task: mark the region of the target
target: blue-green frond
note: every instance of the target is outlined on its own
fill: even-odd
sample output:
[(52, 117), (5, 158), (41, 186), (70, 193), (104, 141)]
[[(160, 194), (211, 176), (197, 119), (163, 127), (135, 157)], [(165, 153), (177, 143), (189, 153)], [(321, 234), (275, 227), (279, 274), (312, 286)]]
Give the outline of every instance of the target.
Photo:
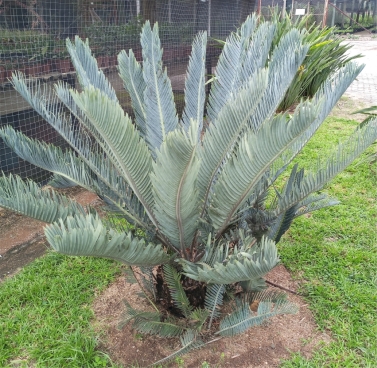
[(98, 64), (91, 51), (88, 40), (84, 42), (79, 36), (75, 36), (74, 42), (70, 42), (70, 38), (66, 40), (67, 49), (71, 57), (71, 59), (76, 71), (78, 80), (82, 88), (86, 88), (90, 86), (97, 88), (107, 95), (112, 100), (118, 102), (118, 100), (114, 89), (106, 77), (102, 70), (98, 69)]
[(144, 101), (146, 113), (147, 135), (147, 142), (152, 152), (159, 148), (169, 132), (175, 130), (178, 125), (178, 119), (170, 80), (167, 75), (167, 70), (163, 70), (162, 61), (162, 50), (158, 32), (157, 22), (152, 29), (148, 20), (143, 27), (141, 35), (141, 41), (143, 57), (143, 74), (146, 87), (144, 93)]
[(37, 184), (29, 180), (24, 182), (19, 176), (8, 175), (10, 176), (0, 176), (0, 207), (5, 208), (47, 223), (52, 223), (59, 220), (65, 221), (68, 216), (84, 214), (85, 210), (81, 205), (69, 199), (62, 195), (56, 193), (52, 190), (40, 188)]
[(106, 227), (97, 215), (88, 214), (88, 215), (79, 215), (67, 217), (65, 221), (60, 220), (52, 224), (45, 228), (45, 235), (51, 246), (57, 251), (64, 254), (78, 256), (92, 256), (113, 259), (126, 264), (136, 266), (153, 266), (169, 262), (170, 258), (163, 248), (161, 244), (146, 243), (144, 239), (140, 239), (132, 236), (131, 232), (127, 233), (120, 233)]
[(278, 264), (279, 260), (275, 243), (267, 237), (263, 237), (259, 246), (254, 245), (255, 240), (251, 238), (246, 238), (243, 242), (242, 248), (238, 250), (234, 247), (234, 254), (229, 255), (221, 262), (216, 262), (211, 266), (203, 262), (199, 262), (193, 263), (183, 259), (178, 260), (182, 267), (185, 275), (195, 280), (213, 284), (230, 284), (241, 281), (247, 281), (251, 279), (257, 279), (264, 276)]

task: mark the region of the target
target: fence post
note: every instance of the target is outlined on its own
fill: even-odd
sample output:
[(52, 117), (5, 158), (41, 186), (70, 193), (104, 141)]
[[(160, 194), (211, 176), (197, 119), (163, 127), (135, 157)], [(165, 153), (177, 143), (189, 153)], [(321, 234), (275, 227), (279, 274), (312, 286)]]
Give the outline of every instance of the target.
[(208, 23), (207, 34), (209, 38), (211, 35), (211, 0), (208, 0)]
[(323, 19), (322, 24), (322, 28), (325, 28), (326, 27), (327, 19), (328, 6), (329, 0), (325, 0), (324, 9)]
[[(334, 26), (335, 22), (335, 17), (336, 9), (337, 8), (333, 7), (332, 17), (331, 26), (332, 27)], [(334, 0), (334, 6), (336, 6), (336, 0)]]
[(284, 19), (286, 12), (286, 0), (283, 0), (282, 15), (282, 19)]
[(344, 14), (346, 13), (346, 2), (344, 1), (342, 5), (343, 9), (342, 8), (343, 12), (341, 18), (341, 27), (343, 30), (344, 26), (345, 20)]
[(355, 0), (352, 0), (352, 6), (351, 4), (352, 9), (351, 10), (351, 14), (350, 18), (351, 18), (350, 22), (350, 26), (354, 25), (353, 24), (354, 9), (355, 7)]
[(291, 7), (292, 5), (291, 12), (291, 18), (293, 21), (295, 14), (295, 9), (294, 11), (295, 5), (294, 0), (292, 0), (292, 2)]

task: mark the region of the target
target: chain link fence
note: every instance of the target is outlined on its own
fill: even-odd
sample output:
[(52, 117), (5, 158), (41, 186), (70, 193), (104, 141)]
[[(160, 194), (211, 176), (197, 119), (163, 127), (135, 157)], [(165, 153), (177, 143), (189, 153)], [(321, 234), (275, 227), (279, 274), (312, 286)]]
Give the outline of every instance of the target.
[[(197, 31), (206, 30), (211, 36), (207, 52), (207, 74), (211, 74), (220, 50), (213, 39), (223, 39), (240, 25), (247, 15), (255, 11), (268, 18), (273, 7), (286, 5), (286, 10), (295, 19), (307, 13), (312, 15), (311, 22), (319, 24), (323, 21), (325, 12), (325, 0), (304, 1), (290, 0), (108, 0), (0, 0), (0, 126), (9, 125), (31, 137), (63, 147), (65, 142), (48, 123), (39, 117), (29, 105), (15, 92), (9, 80), (13, 71), (19, 70), (26, 74), (29, 81), (43, 83), (53, 94), (53, 86), (58, 80), (77, 86), (76, 76), (65, 48), (66, 37), (72, 39), (77, 34), (84, 38), (88, 38), (99, 65), (110, 80), (125, 111), (131, 113), (130, 100), (119, 79), (116, 67), (116, 56), (121, 49), (132, 49), (140, 62), (141, 58), (139, 36), (144, 20), (158, 21), (161, 39), (164, 50), (163, 59), (171, 80), (178, 111), (182, 111), (184, 102), (183, 93), (186, 68), (191, 49), (191, 43)], [(43, 253), (46, 247), (42, 238), (42, 224), (5, 210), (0, 210), (0, 229), (3, 234), (2, 242), (0, 233), (0, 279)], [(367, 68), (353, 84), (348, 92), (351, 97), (363, 96), (363, 100), (376, 105), (377, 91), (377, 78), (373, 60), (377, 46), (355, 41), (355, 53), (365, 53)], [(11, 173), (32, 179), (42, 184), (48, 181), (50, 174), (22, 160), (2, 142), (0, 137), (0, 170), (7, 174)], [(359, 0), (351, 0), (336, 4), (357, 23), (375, 16), (376, 5), (367, 0), (369, 13), (358, 8)], [(333, 7), (329, 5), (326, 19), (328, 25), (337, 24), (348, 28), (351, 20), (332, 12)]]
[[(63, 140), (47, 123), (36, 114), (14, 90), (9, 80), (13, 71), (18, 70), (26, 74), (31, 82), (37, 81), (47, 85), (53, 94), (53, 84), (60, 80), (76, 87), (76, 76), (65, 47), (65, 38), (72, 38), (77, 34), (84, 38), (88, 38), (99, 65), (105, 72), (115, 89), (124, 109), (130, 114), (130, 101), (117, 74), (116, 65), (116, 56), (120, 50), (132, 48), (138, 60), (142, 60), (139, 42), (139, 34), (144, 20), (148, 19), (153, 23), (158, 21), (161, 39), (164, 50), (163, 59), (171, 79), (178, 111), (183, 109), (183, 92), (186, 67), (191, 49), (190, 45), (196, 33), (201, 30), (206, 30), (213, 39), (223, 39), (240, 25), (247, 15), (256, 11), (268, 18), (271, 13), (271, 7), (285, 7), (294, 19), (308, 13), (312, 14), (312, 21), (319, 24), (323, 21), (326, 0), (169, 0), (0, 0), (0, 126), (10, 125), (32, 138), (36, 138), (60, 146), (64, 145)], [(20, 159), (0, 140), (0, 170), (6, 173), (14, 173), (43, 183), (48, 179), (49, 174)], [(358, 0), (345, 0), (337, 5), (351, 16), (360, 21), (375, 16), (377, 0), (363, 1), (366, 5), (361, 9)], [(211, 40), (207, 52), (207, 70), (210, 75), (220, 50)], [(334, 23), (331, 14), (333, 8), (329, 5), (328, 10), (327, 22), (338, 24), (338, 12), (334, 17)]]
[[(116, 55), (123, 49), (133, 49), (138, 60), (142, 60), (139, 42), (139, 36), (144, 20), (148, 19), (153, 23), (158, 21), (164, 54), (163, 59), (172, 80), (178, 110), (182, 111), (183, 97), (184, 77), (194, 35), (201, 30), (206, 30), (213, 38), (224, 38), (242, 22), (248, 14), (255, 10), (255, 1), (197, 0), (30, 0), (0, 0), (0, 126), (11, 125), (29, 136), (60, 146), (65, 145), (58, 134), (27, 105), (24, 101), (13, 89), (9, 79), (15, 70), (22, 71), (32, 82), (37, 81), (48, 85), (53, 93), (53, 84), (59, 80), (65, 81), (74, 87), (76, 83), (76, 76), (65, 48), (65, 38), (72, 38), (77, 34), (84, 38), (88, 38), (99, 65), (105, 72), (117, 91), (118, 97), (126, 111), (130, 113), (130, 102), (118, 76), (116, 68)], [(6, 173), (14, 173), (43, 183), (49, 174), (18, 158), (4, 143), (0, 140), (0, 170)], [(218, 48), (209, 46), (208, 55), (208, 68), (210, 73), (211, 65), (219, 52)]]

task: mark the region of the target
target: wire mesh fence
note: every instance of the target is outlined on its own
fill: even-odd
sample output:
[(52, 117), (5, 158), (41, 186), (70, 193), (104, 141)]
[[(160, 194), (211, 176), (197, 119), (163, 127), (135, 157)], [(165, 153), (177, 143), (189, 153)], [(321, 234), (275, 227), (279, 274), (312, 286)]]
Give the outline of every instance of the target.
[[(296, 1), (292, 0), (103, 0), (0, 0), (0, 127), (9, 125), (31, 137), (62, 147), (66, 144), (58, 133), (32, 109), (15, 91), (9, 81), (13, 71), (19, 70), (26, 74), (29, 81), (43, 84), (53, 94), (53, 84), (60, 80), (77, 88), (76, 74), (66, 52), (65, 41), (67, 37), (71, 39), (77, 34), (88, 39), (99, 65), (110, 80), (125, 111), (132, 114), (130, 100), (117, 73), (115, 56), (123, 49), (133, 49), (137, 59), (141, 62), (141, 49), (139, 43), (139, 34), (145, 19), (154, 22), (158, 21), (162, 45), (164, 49), (163, 60), (171, 80), (178, 112), (182, 112), (184, 101), (183, 94), (186, 69), (191, 49), (191, 43), (197, 31), (206, 30), (211, 36), (207, 52), (207, 75), (212, 73), (220, 51), (213, 39), (223, 39), (241, 23), (252, 11), (259, 11), (266, 19), (271, 15), (271, 7), (286, 5), (286, 10), (295, 19), (310, 12), (313, 23), (320, 24), (324, 18), (325, 0)], [(0, 245), (0, 278), (25, 263), (20, 255), (21, 251), (32, 259), (41, 254), (46, 247), (38, 242), (43, 231), (40, 224), (27, 220), (21, 223), (18, 215), (0, 209), (0, 228), (7, 238)], [(2, 142), (0, 137), (0, 171), (19, 175), (24, 178), (30, 178), (42, 184), (48, 181), (50, 174), (22, 160)], [(371, 84), (372, 80), (377, 81), (373, 58), (374, 45), (363, 47), (362, 43), (356, 52), (369, 55), (368, 68), (350, 88), (351, 96), (363, 96), (364, 101), (375, 105), (377, 94), (377, 83)], [(350, 27), (351, 19), (360, 24), (375, 16), (376, 0), (364, 2), (368, 6), (365, 11), (358, 7), (360, 0), (350, 0), (336, 5), (348, 15), (348, 20), (337, 11), (333, 20), (332, 6), (328, 7), (327, 24), (341, 25), (344, 18), (344, 27)]]
[[(63, 140), (49, 125), (34, 112), (14, 90), (9, 81), (13, 71), (18, 70), (26, 74), (30, 81), (44, 83), (53, 94), (53, 84), (60, 80), (76, 87), (76, 76), (65, 47), (65, 41), (67, 37), (72, 39), (76, 34), (88, 39), (99, 65), (105, 72), (117, 92), (118, 97), (125, 111), (131, 114), (130, 101), (117, 74), (116, 63), (116, 55), (123, 49), (133, 49), (137, 59), (141, 62), (141, 51), (139, 43), (139, 36), (142, 25), (147, 18), (153, 23), (158, 21), (162, 45), (164, 50), (163, 59), (171, 79), (178, 111), (182, 111), (184, 100), (183, 95), (185, 72), (191, 49), (191, 43), (196, 33), (206, 29), (211, 38), (207, 53), (207, 73), (211, 74), (220, 50), (213, 39), (223, 39), (240, 24), (252, 11), (258, 11), (267, 18), (271, 15), (271, 7), (286, 5), (287, 11), (295, 18), (307, 13), (312, 14), (313, 22), (319, 23), (323, 20), (325, 0), (319, 0), (186, 0), (0, 0), (0, 126), (11, 125), (29, 136), (60, 146), (64, 145)], [(6, 173), (11, 172), (43, 183), (48, 177), (47, 173), (20, 159), (0, 140), (0, 169)], [(358, 8), (359, 0), (350, 0), (338, 5), (347, 12), (354, 10), (352, 17), (365, 18), (375, 16), (376, 0), (366, 1), (368, 7), (364, 12)], [(328, 16), (327, 19), (331, 24), (332, 18)]]
[[(120, 50), (132, 48), (138, 60), (142, 60), (139, 42), (139, 36), (144, 20), (148, 19), (153, 23), (158, 21), (164, 54), (163, 59), (172, 81), (178, 112), (183, 109), (183, 99), (184, 77), (194, 35), (201, 30), (207, 30), (213, 38), (223, 38), (245, 19), (247, 15), (255, 10), (255, 1), (241, 1), (231, 2), (223, 0), (214, 1), (174, 0), (90, 0), (0, 0), (0, 126), (9, 124), (31, 137), (61, 146), (65, 144), (54, 130), (30, 108), (14, 90), (8, 80), (15, 70), (23, 72), (32, 81), (47, 84), (53, 94), (53, 84), (60, 80), (76, 87), (76, 76), (69, 59), (65, 46), (65, 38), (72, 38), (77, 34), (84, 38), (88, 38), (99, 65), (104, 71), (115, 88), (124, 109), (130, 114), (130, 101), (118, 77), (116, 66), (116, 56)], [(18, 158), (4, 143), (0, 141), (0, 169), (6, 173), (12, 172), (41, 182), (47, 178), (48, 174)], [(210, 72), (212, 61), (220, 50), (210, 46), (209, 51), (208, 68)]]
[[(133, 49), (138, 60), (141, 61), (141, 51), (139, 43), (139, 36), (143, 22), (148, 19), (153, 23), (158, 21), (162, 45), (164, 49), (163, 59), (171, 79), (178, 112), (183, 110), (183, 92), (186, 68), (191, 49), (191, 42), (199, 30), (206, 30), (213, 39), (223, 39), (240, 25), (247, 15), (254, 11), (258, 11), (266, 18), (270, 17), (272, 7), (286, 7), (286, 11), (295, 19), (310, 12), (312, 22), (319, 25), (325, 17), (328, 24), (345, 24), (345, 15), (340, 13), (333, 7), (329, 6), (329, 13), (324, 17), (326, 1), (318, 0), (110, 0), (0, 0), (0, 126), (11, 125), (29, 136), (62, 146), (64, 142), (59, 135), (41, 118), (35, 113), (13, 89), (9, 79), (15, 70), (23, 72), (32, 81), (37, 81), (47, 85), (53, 94), (53, 84), (60, 80), (76, 87), (76, 76), (65, 47), (66, 38), (72, 38), (77, 34), (84, 38), (88, 38), (99, 65), (103, 69), (116, 90), (123, 107), (128, 113), (132, 113), (128, 96), (123, 87), (116, 70), (116, 55), (123, 49)], [(45, 182), (49, 174), (22, 160), (5, 145), (0, 139), (0, 171), (7, 173), (15, 173), (25, 178), (30, 177), (39, 182)], [(348, 14), (348, 24), (354, 19), (359, 21), (363, 19), (376, 18), (377, 0), (362, 1), (348, 0), (339, 1), (328, 2)], [(207, 73), (211, 74), (220, 50), (212, 41), (208, 47)]]

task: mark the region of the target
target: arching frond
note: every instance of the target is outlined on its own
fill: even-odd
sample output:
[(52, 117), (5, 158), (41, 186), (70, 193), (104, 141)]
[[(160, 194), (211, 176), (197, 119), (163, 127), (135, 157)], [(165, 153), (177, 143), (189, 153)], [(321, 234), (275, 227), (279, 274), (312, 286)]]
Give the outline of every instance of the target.
[(187, 72), (185, 84), (185, 105), (182, 117), (182, 125), (186, 131), (188, 131), (191, 123), (191, 119), (197, 120), (198, 124), (197, 141), (200, 141), (203, 125), (203, 121), (205, 97), (205, 82), (206, 54), (207, 36), (206, 31), (198, 34), (194, 40), (192, 47), (192, 51), (189, 62)]
[(258, 108), (255, 113), (251, 117), (249, 123), (250, 128), (257, 132), (265, 120), (270, 118), (276, 111), (278, 106), (283, 98), (297, 71), (307, 53), (309, 46), (302, 43), (304, 34), (294, 29), (284, 35), (272, 55), (271, 60), (268, 65), (268, 87), (260, 100)]
[(219, 113), (232, 94), (236, 77), (241, 54), (241, 50), (240, 37), (237, 35), (232, 33), (227, 38), (223, 49), (216, 66), (215, 78), (212, 84), (207, 107), (207, 112), (209, 121), (212, 122), (216, 120)]
[[(103, 135), (90, 120), (85, 112), (80, 109), (73, 98), (69, 88), (62, 83), (58, 83), (55, 87), (57, 95), (79, 122), (78, 128), (72, 127), (65, 122), (60, 125), (60, 132), (77, 152), (85, 162), (96, 175), (103, 185), (98, 185), (99, 194), (112, 209), (123, 212), (130, 222), (138, 226), (149, 228), (149, 224), (150, 220), (142, 202), (138, 198), (125, 180), (113, 159), (112, 155), (105, 155), (111, 148), (106, 140), (103, 139)], [(91, 137), (87, 135), (86, 130), (90, 131)], [(123, 202), (126, 204), (127, 210), (125, 210)]]
[(118, 102), (117, 96), (115, 91), (107, 79), (103, 71), (98, 68), (98, 64), (91, 51), (88, 40), (85, 43), (79, 36), (75, 36), (73, 44), (68, 37), (66, 41), (67, 49), (71, 57), (71, 59), (76, 71), (78, 80), (82, 88), (86, 88), (90, 86), (97, 88), (107, 95), (113, 102)]
[(271, 239), (264, 237), (259, 247), (248, 247), (254, 240), (249, 238), (245, 239), (244, 249), (234, 254), (229, 256), (221, 262), (216, 262), (212, 267), (204, 262), (199, 262), (193, 263), (183, 259), (177, 260), (181, 265), (186, 276), (198, 281), (216, 284), (229, 284), (241, 281), (246, 281), (252, 279), (257, 279), (263, 276), (273, 269), (278, 264), (279, 260), (275, 244)]
[(126, 264), (136, 266), (152, 266), (169, 262), (170, 258), (160, 244), (145, 243), (144, 239), (133, 238), (131, 233), (119, 233), (111, 229), (107, 229), (97, 215), (88, 214), (74, 217), (67, 217), (65, 222), (60, 220), (45, 228), (45, 234), (47, 239), (53, 248), (60, 253), (77, 256), (93, 256), (113, 259)]
[[(206, 206), (213, 183), (221, 168), (228, 159), (234, 146), (248, 127), (256, 131), (261, 127), (264, 121), (273, 115), (285, 92), (295, 75), (297, 70), (305, 56), (308, 47), (302, 44), (302, 34), (293, 30), (282, 39), (283, 47), (287, 47), (280, 61), (277, 57), (282, 53), (281, 48), (277, 48), (267, 70), (260, 70), (248, 80), (232, 99), (228, 101), (216, 115), (217, 121), (210, 128), (203, 141), (203, 153), (204, 157), (201, 171), (198, 178), (200, 191)], [(261, 37), (260, 39), (261, 47), (266, 47)]]
[(176, 324), (172, 319), (163, 319), (163, 317), (160, 313), (156, 312), (148, 312), (136, 310), (129, 305), (129, 303), (125, 302), (126, 309), (122, 316), (122, 321), (119, 325), (119, 328), (124, 328), (122, 327), (132, 320), (133, 324), (133, 328), (134, 328), (141, 333), (145, 334), (158, 335), (161, 337), (176, 337), (184, 334), (185, 328)]
[(106, 153), (133, 191), (143, 205), (151, 220), (155, 223), (154, 215), (152, 211), (153, 205), (153, 197), (151, 187), (151, 183), (149, 174), (152, 168), (152, 160), (145, 142), (141, 141), (138, 133), (133, 125), (131, 120), (123, 111), (120, 105), (110, 100), (107, 96), (96, 89), (91, 87), (80, 93), (76, 92), (72, 92), (72, 96), (79, 107), (87, 116), (91, 123), (102, 137), (101, 143), (104, 148)]
[(181, 348), (172, 354), (154, 363), (153, 365), (157, 366), (172, 360), (180, 356), (189, 352), (189, 351), (203, 347), (205, 345), (196, 332), (196, 331), (190, 329), (186, 331), (182, 337), (180, 337), (182, 348)]
[(142, 137), (145, 139), (147, 134), (147, 122), (146, 109), (144, 101), (144, 92), (146, 89), (146, 84), (143, 77), (143, 72), (141, 66), (137, 61), (132, 50), (129, 50), (129, 55), (127, 55), (126, 51), (122, 50), (118, 56), (119, 70), (120, 77), (122, 78), (124, 87), (130, 96), (133, 110), (135, 114), (136, 124)]
[(41, 84), (40, 82), (32, 83), (28, 83), (24, 74), (20, 72), (14, 72), (12, 78), (12, 83), (15, 89), (30, 105), (37, 113), (53, 127), (69, 142), (69, 138), (63, 128), (71, 128), (71, 121), (55, 93), (51, 93), (46, 84)]
[(196, 130), (197, 125), (192, 120), (191, 135), (190, 139), (183, 130), (179, 130), (169, 133), (162, 145), (160, 150), (157, 154), (157, 159), (153, 166), (153, 173), (152, 178), (155, 207), (155, 215), (162, 233), (169, 238), (173, 245), (185, 252), (185, 248), (190, 246), (197, 228), (198, 214), (199, 210), (198, 197), (196, 187), (196, 179), (199, 166), (199, 161), (197, 157), (196, 144)]
[(205, 135), (203, 141), (203, 146), (200, 152), (201, 160), (201, 165), (198, 177), (198, 185), (200, 192), (200, 196), (203, 200), (204, 209), (210, 197), (212, 187), (216, 177), (224, 164), (227, 160), (235, 144), (239, 139), (241, 133), (247, 126), (248, 121), (255, 112), (261, 97), (267, 87), (268, 75), (266, 70), (261, 70), (251, 77), (249, 81), (231, 100), (221, 111), (216, 122), (210, 126)]
[(160, 147), (167, 134), (175, 129), (178, 124), (178, 119), (170, 80), (167, 75), (167, 72), (162, 70), (162, 51), (160, 41), (158, 34), (158, 27), (157, 23), (151, 28), (148, 20), (143, 27), (141, 35), (141, 43), (143, 50), (143, 74), (146, 87), (144, 94), (144, 101), (146, 109), (147, 135), (147, 139), (149, 146), (153, 152)]
[[(81, 126), (75, 126), (60, 99), (58, 98), (57, 93), (51, 93), (46, 87), (46, 85), (42, 85), (38, 82), (29, 84), (23, 74), (19, 72), (13, 74), (12, 82), (15, 89), (31, 106), (34, 110), (56, 130), (66, 141), (85, 161), (93, 170), (90, 159), (88, 159), (88, 153), (91, 153), (93, 148), (96, 144)], [(68, 90), (65, 85), (57, 83), (56, 88), (58, 92), (60, 85), (62, 90)]]
[(288, 146), (281, 158), (280, 165), (275, 165), (275, 167), (271, 173), (271, 180), (275, 180), (303, 148), (318, 129), (324, 121), (342, 95), (352, 82), (362, 70), (364, 66), (359, 66), (354, 63), (348, 63), (338, 71), (335, 75), (331, 75), (319, 89), (312, 100), (313, 104), (321, 106), (317, 114), (310, 125), (303, 132), (298, 139)]
[(257, 326), (269, 319), (277, 315), (282, 314), (297, 313), (297, 307), (293, 304), (287, 301), (278, 300), (274, 303), (266, 297), (264, 300), (258, 300), (258, 308), (256, 314), (251, 310), (249, 302), (241, 303), (235, 311), (224, 318), (220, 323), (219, 331), (215, 333), (224, 336), (233, 336), (241, 333), (252, 327)]
[(223, 49), (216, 66), (214, 82), (212, 84), (208, 102), (207, 111), (208, 117), (210, 124), (216, 120), (221, 110), (239, 88), (238, 79), (238, 75), (240, 71), (244, 57), (245, 50), (250, 42), (250, 38), (257, 25), (257, 17), (254, 15), (248, 17), (242, 26), (239, 33), (233, 33), (227, 38)]
[(73, 116), (76, 120), (72, 127), (75, 131), (76, 135), (84, 135), (89, 131), (92, 139), (96, 146), (103, 148), (101, 133), (97, 130), (96, 126), (92, 124), (86, 113), (78, 106), (72, 94), (73, 90), (70, 85), (65, 83), (59, 82), (55, 86), (55, 92), (59, 99), (65, 106)]
[(19, 176), (8, 175), (10, 176), (0, 176), (0, 206), (47, 223), (51, 223), (59, 220), (64, 221), (69, 216), (81, 214), (85, 213), (84, 208), (79, 204), (61, 195), (56, 193), (52, 190), (44, 190), (32, 181), (28, 181), (24, 182)]
[[(24, 76), (22, 73), (15, 73), (12, 80), (15, 88), (34, 109), (38, 113), (59, 133), (80, 156), (83, 160), (98, 177), (104, 182), (105, 186), (111, 188), (112, 195), (101, 193), (114, 203), (123, 212), (122, 206), (118, 206), (121, 201), (118, 200), (120, 196), (116, 187), (124, 187), (124, 185), (118, 185), (119, 181), (119, 173), (114, 166), (114, 163), (109, 160), (109, 156), (105, 157), (99, 145), (86, 132), (84, 127), (74, 125), (64, 109), (56, 94), (47, 93), (43, 85), (37, 83), (28, 85)], [(68, 105), (79, 118), (87, 119), (85, 115), (79, 108), (70, 95), (69, 90), (62, 84), (58, 83), (56, 90), (60, 97), (63, 98), (64, 102), (71, 101)], [(139, 219), (137, 213), (141, 214), (141, 207), (136, 200), (132, 200), (130, 208), (131, 214), (127, 217), (140, 225), (147, 224), (145, 216)], [(137, 141), (138, 135), (133, 134), (134, 141)], [(131, 209), (136, 205), (135, 212)], [(114, 200), (114, 193), (118, 193)], [(97, 89), (97, 94), (101, 94)], [(126, 200), (129, 196), (130, 195), (126, 195)], [(135, 130), (132, 126), (131, 130)], [(122, 112), (117, 112), (123, 114)]]
[(90, 175), (91, 169), (70, 151), (64, 152), (61, 148), (33, 139), (28, 138), (27, 136), (20, 132), (15, 131), (12, 127), (8, 126), (0, 129), (0, 136), (9, 147), (21, 158), (39, 167), (54, 173), (75, 184), (75, 185), (79, 185), (89, 190), (93, 190), (94, 181)]
[(167, 285), (168, 285), (169, 291), (176, 307), (181, 310), (184, 316), (188, 318), (192, 311), (193, 307), (191, 306), (181, 283), (181, 276), (173, 267), (169, 265), (164, 265), (164, 279)]
[(310, 124), (318, 110), (318, 106), (313, 105), (309, 102), (304, 102), (295, 113), (294, 118), (287, 122), (286, 115), (278, 115), (263, 124), (255, 135), (253, 132), (248, 132), (242, 140), (239, 145), (236, 158), (234, 156), (219, 176), (218, 181), (214, 187), (214, 198), (209, 209), (209, 214), (212, 220), (214, 226), (217, 230), (217, 234), (221, 234), (226, 228), (238, 209), (251, 195), (255, 191), (256, 187), (270, 167), (286, 149), (287, 145), (291, 144), (307, 127)]
[(220, 310), (219, 310), (223, 302), (223, 297), (225, 290), (225, 286), (222, 284), (211, 284), (207, 286), (207, 289), (205, 299), (205, 308), (208, 310), (210, 314), (209, 313), (210, 321), (209, 319), (208, 329), (210, 329), (214, 318), (218, 318), (220, 315)]
[(377, 139), (377, 117), (361, 129), (356, 130), (348, 140), (337, 147), (336, 151), (328, 155), (324, 163), (319, 163), (315, 172), (310, 172), (306, 174), (300, 182), (296, 182), (289, 194), (280, 198), (275, 213), (279, 215), (297, 203), (299, 203), (307, 197), (320, 189), (340, 172), (344, 170), (349, 165), (368, 147)]

